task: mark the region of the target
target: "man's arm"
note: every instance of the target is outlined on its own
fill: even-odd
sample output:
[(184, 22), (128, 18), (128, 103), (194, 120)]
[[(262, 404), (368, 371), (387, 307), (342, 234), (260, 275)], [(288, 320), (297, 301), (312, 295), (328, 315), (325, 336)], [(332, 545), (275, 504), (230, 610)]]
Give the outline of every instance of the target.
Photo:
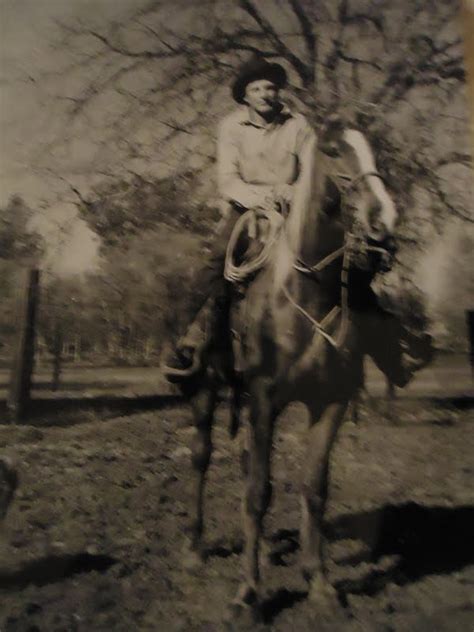
[(268, 185), (247, 184), (242, 178), (239, 170), (238, 161), (238, 149), (235, 134), (235, 130), (231, 122), (227, 121), (223, 121), (218, 131), (217, 158), (218, 185), (220, 194), (225, 200), (235, 202), (241, 206), (247, 208), (253, 208), (258, 206), (264, 204), (266, 199), (273, 194), (273, 187)]

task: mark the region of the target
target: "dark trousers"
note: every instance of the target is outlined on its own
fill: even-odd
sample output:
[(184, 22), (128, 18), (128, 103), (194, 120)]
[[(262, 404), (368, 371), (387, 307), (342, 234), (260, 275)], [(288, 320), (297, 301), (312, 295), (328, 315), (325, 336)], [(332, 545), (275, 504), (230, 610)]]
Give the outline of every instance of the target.
[(226, 295), (226, 283), (223, 275), (226, 255), (227, 246), (234, 227), (241, 214), (234, 206), (229, 205), (228, 212), (221, 221), (210, 245), (210, 251), (203, 266), (193, 273), (190, 283), (191, 294), (186, 312), (180, 323), (180, 336), (185, 335), (205, 305), (220, 299), (224, 300)]

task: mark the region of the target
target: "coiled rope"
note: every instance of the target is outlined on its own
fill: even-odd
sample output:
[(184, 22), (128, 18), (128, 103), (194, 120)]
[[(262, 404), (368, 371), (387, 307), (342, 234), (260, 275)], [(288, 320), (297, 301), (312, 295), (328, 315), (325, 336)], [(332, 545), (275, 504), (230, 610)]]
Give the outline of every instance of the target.
[[(284, 218), (279, 212), (260, 209), (246, 211), (236, 223), (227, 247), (224, 274), (225, 279), (234, 283), (239, 283), (244, 281), (268, 262), (273, 246), (279, 235), (284, 224)], [(354, 237), (351, 233), (347, 233), (344, 245), (327, 256), (312, 267), (297, 259), (293, 265), (294, 269), (301, 273), (310, 275), (321, 271), (341, 257), (343, 257), (341, 275), (341, 307), (335, 306), (320, 322), (312, 317), (291, 295), (287, 287), (283, 286), (283, 292), (285, 296), (295, 309), (311, 322), (316, 332), (320, 333), (335, 349), (340, 350), (344, 343), (347, 335), (350, 321), (348, 294), (348, 279), (351, 255), (351, 250), (354, 244)], [(233, 262), (237, 243), (245, 228), (251, 238), (256, 236), (256, 225), (259, 218), (267, 219), (269, 231), (268, 237), (263, 244), (262, 249), (256, 257), (238, 266)], [(348, 195), (360, 181), (369, 176), (374, 176), (384, 180), (380, 173), (376, 171), (362, 172), (354, 178), (345, 174), (334, 174), (339, 178), (351, 181), (342, 190), (343, 205), (347, 205)], [(332, 323), (339, 313), (341, 313), (341, 325), (336, 339), (325, 330)], [(367, 251), (385, 253), (385, 249), (375, 246), (366, 246)]]
[[(260, 209), (246, 211), (238, 220), (233, 230), (227, 246), (224, 273), (225, 279), (233, 283), (241, 283), (264, 266), (269, 260), (271, 252), (284, 224), (284, 219), (279, 212)], [(291, 295), (287, 287), (283, 286), (283, 293), (294, 308), (310, 321), (316, 331), (322, 335), (334, 348), (339, 349), (343, 343), (346, 337), (348, 322), (347, 287), (347, 278), (349, 263), (347, 243), (312, 267), (307, 266), (301, 262), (296, 262), (293, 267), (299, 272), (311, 274), (322, 270), (339, 258), (343, 256), (343, 262), (341, 278), (342, 287), (341, 292), (341, 305), (342, 309), (336, 306), (319, 322), (308, 313)], [(259, 219), (265, 219), (268, 223), (268, 233), (261, 250), (256, 256), (240, 265), (235, 264), (235, 256), (237, 244), (245, 230), (249, 236), (256, 236), (256, 224)], [(325, 330), (334, 320), (342, 310), (342, 322), (337, 340)]]
[[(261, 268), (268, 262), (273, 246), (277, 239), (284, 223), (284, 219), (282, 215), (276, 211), (260, 209), (246, 211), (237, 221), (233, 230), (227, 246), (224, 273), (225, 279), (233, 283), (241, 283)], [(236, 265), (234, 257), (236, 253), (238, 241), (246, 230), (250, 238), (256, 236), (257, 228), (257, 223), (259, 219), (265, 219), (268, 223), (268, 232), (260, 252), (253, 258), (238, 265)]]

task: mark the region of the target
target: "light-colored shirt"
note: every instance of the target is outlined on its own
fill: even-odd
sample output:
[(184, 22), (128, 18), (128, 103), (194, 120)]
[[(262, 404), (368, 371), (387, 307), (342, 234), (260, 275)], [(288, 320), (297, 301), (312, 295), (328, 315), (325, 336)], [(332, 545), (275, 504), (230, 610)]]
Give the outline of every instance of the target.
[(259, 124), (254, 121), (248, 108), (244, 107), (231, 113), (221, 122), (218, 133), (217, 167), (219, 192), (224, 201), (232, 201), (246, 208), (256, 207), (269, 197), (273, 197), (275, 187), (279, 185), (292, 185), (285, 188), (287, 192), (286, 199), (291, 204), (298, 188), (300, 197), (306, 198), (310, 190), (309, 181), (313, 174), (314, 162), (317, 141), (315, 133), (305, 117), (284, 107), (271, 123), (264, 125)]

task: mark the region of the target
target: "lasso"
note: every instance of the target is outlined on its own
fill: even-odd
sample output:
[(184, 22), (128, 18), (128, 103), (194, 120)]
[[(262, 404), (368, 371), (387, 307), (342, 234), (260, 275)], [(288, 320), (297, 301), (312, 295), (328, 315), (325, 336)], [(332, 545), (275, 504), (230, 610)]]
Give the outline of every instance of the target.
[[(283, 216), (276, 211), (269, 211), (262, 209), (248, 210), (239, 218), (233, 230), (227, 247), (224, 274), (226, 280), (235, 283), (241, 283), (264, 266), (269, 260), (273, 246), (281, 232), (284, 222)], [(294, 300), (287, 287), (283, 287), (283, 292), (288, 301), (311, 322), (315, 330), (321, 334), (333, 347), (339, 348), (344, 340), (346, 335), (348, 315), (347, 300), (347, 283), (348, 255), (345, 245), (326, 257), (315, 266), (309, 268), (299, 263), (295, 263), (294, 267), (297, 271), (313, 273), (321, 270), (340, 257), (344, 257), (342, 297), (342, 312), (343, 316), (341, 331), (336, 341), (326, 330), (341, 310), (336, 305), (320, 323), (315, 319)], [(259, 218), (263, 218), (269, 222), (268, 227), (269, 231), (261, 250), (255, 257), (237, 266), (234, 261), (234, 257), (238, 241), (246, 229), (249, 236), (256, 236), (256, 223)]]
[[(284, 219), (281, 214), (275, 211), (260, 209), (246, 211), (236, 223), (227, 246), (224, 273), (225, 279), (233, 283), (239, 283), (244, 281), (250, 276), (259, 270), (268, 262), (273, 246), (277, 239), (284, 223)], [(246, 229), (250, 237), (256, 235), (256, 222), (261, 218), (268, 222), (268, 234), (267, 234), (261, 250), (255, 257), (236, 266), (234, 257), (236, 252), (236, 247), (239, 239)]]

